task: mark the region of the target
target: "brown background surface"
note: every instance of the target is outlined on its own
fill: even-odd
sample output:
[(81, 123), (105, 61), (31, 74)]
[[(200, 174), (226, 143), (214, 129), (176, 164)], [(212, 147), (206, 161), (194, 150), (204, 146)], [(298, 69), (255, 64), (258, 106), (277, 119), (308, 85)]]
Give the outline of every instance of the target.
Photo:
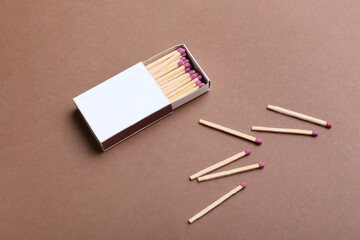
[[(360, 49), (360, 1), (210, 1), (26, 1), (2, 0), (0, 4), (0, 74), (1, 78), (0, 153), (0, 239), (360, 239), (359, 137)], [(132, 65), (176, 44), (185, 42), (212, 81), (212, 91), (182, 107), (166, 118), (105, 153), (100, 153), (95, 141), (75, 109), (72, 98)], [(252, 155), (225, 167), (229, 169), (262, 161), (267, 164), (264, 169), (203, 183), (189, 182), (188, 177), (199, 170), (245, 149), (252, 148)], [(200, 126), (197, 121), (201, 118), (249, 133), (251, 125), (258, 125), (319, 130), (318, 138), (266, 133), (252, 133), (265, 141), (261, 146)], [(331, 130), (265, 110), (266, 104), (278, 105), (334, 122)], [(248, 182), (248, 187), (193, 224), (186, 223), (190, 217), (243, 181)]]

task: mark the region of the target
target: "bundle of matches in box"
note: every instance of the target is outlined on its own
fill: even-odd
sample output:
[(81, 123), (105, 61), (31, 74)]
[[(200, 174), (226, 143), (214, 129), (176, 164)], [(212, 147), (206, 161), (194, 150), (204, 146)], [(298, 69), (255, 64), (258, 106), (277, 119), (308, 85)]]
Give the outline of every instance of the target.
[(173, 102), (186, 96), (196, 91), (206, 84), (201, 82), (202, 76), (192, 69), (190, 61), (187, 57), (186, 50), (181, 47), (176, 50), (145, 66), (147, 70), (148, 70), (170, 102)]

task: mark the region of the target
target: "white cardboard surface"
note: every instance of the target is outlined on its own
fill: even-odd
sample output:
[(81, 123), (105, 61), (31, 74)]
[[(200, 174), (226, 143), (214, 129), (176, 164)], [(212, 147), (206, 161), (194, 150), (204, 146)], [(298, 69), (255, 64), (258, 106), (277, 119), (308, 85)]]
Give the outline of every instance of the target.
[(170, 103), (147, 70), (142, 62), (140, 62), (80, 95), (74, 98), (75, 103), (87, 122), (99, 142), (103, 142), (116, 134), (133, 125), (146, 117), (170, 104)]

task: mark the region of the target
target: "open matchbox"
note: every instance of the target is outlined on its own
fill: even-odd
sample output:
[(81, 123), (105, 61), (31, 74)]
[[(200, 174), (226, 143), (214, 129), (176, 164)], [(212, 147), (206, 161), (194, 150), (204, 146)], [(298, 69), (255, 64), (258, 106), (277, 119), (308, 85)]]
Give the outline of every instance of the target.
[[(90, 129), (100, 145), (103, 151), (105, 151), (172, 113), (175, 109), (209, 91), (210, 89), (210, 80), (195, 59), (185, 44), (179, 44), (168, 49), (142, 62), (138, 63), (74, 98), (73, 101), (82, 115)], [(203, 76), (202, 81), (205, 85), (194, 92), (188, 95), (171, 102), (169, 101), (145, 66), (150, 63), (158, 59), (179, 48), (180, 47), (184, 48), (194, 70)]]

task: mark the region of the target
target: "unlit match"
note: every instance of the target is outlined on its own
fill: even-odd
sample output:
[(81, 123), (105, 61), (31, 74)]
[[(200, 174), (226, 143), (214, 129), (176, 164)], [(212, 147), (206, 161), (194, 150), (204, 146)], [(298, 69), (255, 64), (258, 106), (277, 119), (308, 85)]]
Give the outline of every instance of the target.
[(287, 115), (293, 117), (306, 121), (310, 122), (323, 126), (327, 128), (331, 128), (333, 123), (316, 118), (303, 114), (296, 112), (280, 107), (276, 106), (269, 105), (268, 104), (267, 109)]
[(318, 136), (318, 131), (306, 130), (296, 129), (278, 128), (267, 127), (257, 126), (252, 126), (251, 130), (254, 131), (268, 132), (279, 133), (296, 134), (303, 135)]
[(216, 207), (229, 198), (247, 186), (247, 184), (248, 183), (244, 182), (238, 186), (220, 198), (198, 213), (194, 216), (187, 221), (190, 223), (190, 224), (197, 220)]
[(237, 160), (251, 153), (251, 149), (247, 149), (243, 151), (228, 158), (215, 164), (196, 173), (191, 176), (190, 175), (190, 180), (193, 180), (197, 178), (215, 170), (219, 168)]
[(215, 129), (232, 135), (248, 140), (258, 144), (262, 144), (262, 140), (258, 138), (248, 135), (232, 129), (216, 124), (202, 119), (200, 119), (199, 122), (201, 124)]
[(263, 168), (265, 164), (262, 162), (260, 163), (254, 164), (226, 171), (210, 174), (197, 178), (198, 182), (214, 179), (232, 175), (256, 169)]

